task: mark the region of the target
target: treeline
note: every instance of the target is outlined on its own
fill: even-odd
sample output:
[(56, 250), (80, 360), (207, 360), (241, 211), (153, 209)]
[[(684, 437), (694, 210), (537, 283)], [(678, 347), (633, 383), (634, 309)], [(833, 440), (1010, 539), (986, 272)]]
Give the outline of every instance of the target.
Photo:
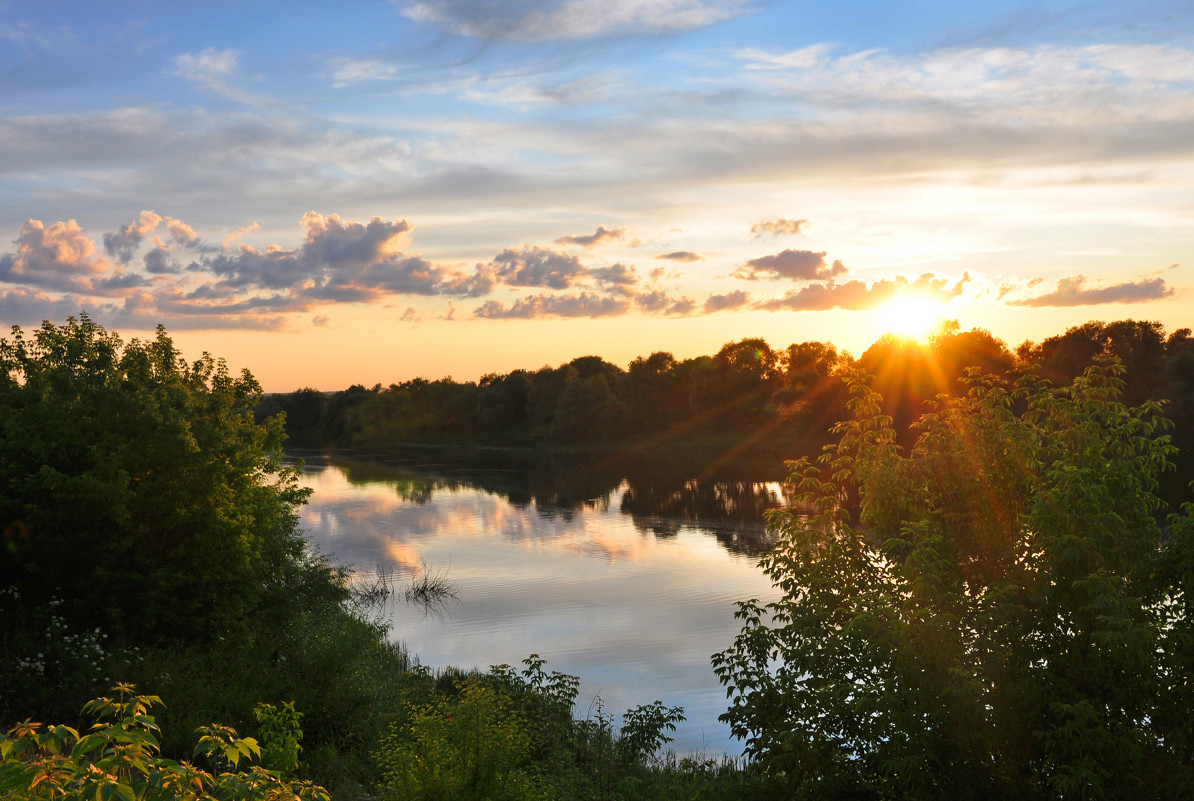
[(902, 441), (911, 442), (910, 426), (933, 397), (966, 392), (965, 376), (970, 369), (1002, 376), (1030, 368), (1059, 385), (1069, 384), (1101, 353), (1116, 356), (1125, 367), (1125, 403), (1133, 406), (1145, 400), (1168, 400), (1183, 477), (1194, 470), (1189, 454), (1194, 444), (1194, 341), (1188, 328), (1168, 334), (1159, 322), (1125, 320), (1109, 323), (1091, 322), (1036, 343), (1026, 342), (1013, 349), (983, 329), (961, 330), (956, 323), (945, 324), (925, 345), (887, 335), (855, 359), (826, 342), (803, 342), (776, 350), (759, 337), (730, 342), (713, 355), (679, 360), (666, 351), (635, 358), (625, 370), (597, 356), (582, 356), (560, 366), (487, 375), (475, 382), (418, 378), (384, 387), (356, 385), (330, 395), (313, 389), (264, 396), (256, 411), (260, 420), (284, 411), (290, 443), (327, 447), (378, 447), (417, 442), (455, 442), (562, 447), (615, 443), (626, 450), (676, 447), (688, 458), (695, 447), (711, 458), (771, 457), (779, 471), (781, 460), (819, 451), (832, 424), (846, 416), (846, 378), (853, 369), (869, 374)]
[(776, 351), (762, 339), (750, 338), (727, 344), (715, 355), (679, 360), (665, 351), (637, 358), (625, 370), (597, 356), (582, 356), (560, 366), (487, 375), (475, 382), (418, 378), (384, 387), (355, 385), (341, 392), (326, 394), (310, 389), (265, 397), (257, 410), (260, 420), (285, 411), (291, 442), (347, 447), (421, 441), (468, 440), (505, 445), (531, 441), (561, 444), (587, 444), (599, 440), (623, 440), (666, 432), (694, 433), (760, 431), (784, 421), (799, 429), (827, 427), (826, 411), (840, 406), (842, 385), (837, 377), (845, 357), (832, 345), (812, 341)]

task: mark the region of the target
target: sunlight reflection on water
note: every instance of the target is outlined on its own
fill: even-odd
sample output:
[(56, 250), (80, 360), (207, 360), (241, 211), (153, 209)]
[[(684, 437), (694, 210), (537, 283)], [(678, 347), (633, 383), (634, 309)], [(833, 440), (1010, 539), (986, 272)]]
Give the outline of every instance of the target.
[[(750, 555), (730, 551), (714, 535), (717, 525), (638, 518), (620, 511), (625, 482), (606, 497), (571, 508), (533, 502), (516, 505), (501, 495), (459, 482), (438, 481), (419, 475), (351, 482), (344, 469), (310, 456), (302, 480), (315, 491), (300, 516), (309, 540), (338, 563), (359, 571), (392, 570), (399, 585), (414, 577), (422, 564), (444, 574), (459, 593), (442, 614), (425, 615), (415, 606), (399, 602), (390, 613), (391, 635), (428, 666), (486, 667), (503, 663), (516, 665), (533, 652), (547, 659), (547, 668), (581, 676), (578, 712), (582, 717), (598, 695), (607, 712), (619, 713), (632, 706), (657, 700), (684, 707), (687, 719), (675, 735), (677, 752), (740, 753), (741, 746), (717, 718), (726, 708), (725, 693), (712, 672), (709, 655), (728, 646), (739, 629), (732, 602), (751, 597), (769, 600), (776, 594)], [(734, 522), (746, 537), (759, 534), (761, 523)]]

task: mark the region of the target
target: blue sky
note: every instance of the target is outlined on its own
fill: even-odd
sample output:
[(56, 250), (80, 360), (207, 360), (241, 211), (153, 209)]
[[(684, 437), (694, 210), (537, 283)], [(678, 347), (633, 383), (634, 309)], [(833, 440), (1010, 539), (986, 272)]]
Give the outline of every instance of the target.
[(788, 3), (759, 0), (424, 0), (338, 3), (0, 2), (0, 323), (26, 326), (85, 310), (110, 328), (135, 336), (163, 322), (186, 350), (211, 350), (258, 374), (269, 389), (366, 383), (533, 368), (593, 352), (621, 364), (657, 349), (689, 357), (745, 336), (765, 336), (775, 347), (816, 338), (861, 351), (915, 298), (965, 327), (984, 326), (1013, 345), (1092, 319), (1157, 319), (1172, 330), (1191, 322), (1188, 273), (1194, 237), (1194, 8), (1188, 3)]

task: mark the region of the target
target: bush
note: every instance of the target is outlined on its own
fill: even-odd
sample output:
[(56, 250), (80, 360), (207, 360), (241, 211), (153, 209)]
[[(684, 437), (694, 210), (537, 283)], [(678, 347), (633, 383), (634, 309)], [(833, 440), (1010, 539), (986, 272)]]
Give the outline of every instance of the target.
[[(1156, 521), (1158, 477), (1172, 454), (1158, 404), (1129, 408), (1119, 403), (1121, 367), (1105, 361), (1063, 389), (1028, 375), (1008, 386), (995, 379), (974, 380), (969, 396), (944, 400), (922, 419), (912, 453), (903, 456), (877, 396), (859, 379), (853, 385), (855, 419), (838, 426), (839, 441), (817, 465), (803, 461), (792, 464), (811, 517), (787, 509), (771, 518), (780, 543), (762, 564), (784, 596), (773, 604), (741, 603), (738, 613), (745, 625), (732, 646), (714, 657), (716, 671), (733, 699), (724, 718), (760, 765), (785, 781), (793, 798), (1074, 798), (1183, 797), (1190, 789), (1188, 672), (1191, 652), (1189, 506), (1166, 542)], [(848, 508), (856, 501), (860, 511), (856, 524)]]
[(330, 801), (324, 789), (309, 782), (286, 781), (276, 772), (246, 764), (261, 753), (254, 738), (240, 738), (232, 728), (214, 725), (202, 727), (194, 755), (206, 757), (218, 767), (208, 772), (190, 763), (161, 758), (157, 737), (159, 729), (150, 710), (161, 703), (157, 696), (135, 695), (133, 686), (117, 685), (117, 699), (102, 697), (89, 702), (83, 710), (100, 718), (85, 735), (66, 725), (44, 725), (26, 720), (0, 738), (0, 797), (28, 799), (93, 798), (97, 801), (171, 800), (218, 801)]

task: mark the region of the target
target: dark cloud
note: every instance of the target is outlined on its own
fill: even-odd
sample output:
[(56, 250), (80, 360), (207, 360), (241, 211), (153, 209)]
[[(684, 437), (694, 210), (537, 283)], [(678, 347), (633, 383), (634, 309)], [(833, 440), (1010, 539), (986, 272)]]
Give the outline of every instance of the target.
[(406, 0), (403, 14), (411, 19), (434, 23), (460, 35), (478, 38), (529, 41), (588, 38), (618, 33), (638, 35), (690, 30), (706, 26), (739, 13), (743, 5), (739, 0), (670, 0), (660, 3), (637, 0), (605, 0), (596, 9), (566, 0), (518, 0), (496, 3), (491, 0)]
[(108, 277), (94, 279), (89, 291), (94, 294), (101, 295), (125, 295), (128, 290), (152, 286), (152, 282), (140, 274), (119, 271)]
[(491, 264), (477, 264), (473, 276), (457, 275), (448, 280), (444, 286), (444, 293), (452, 295), (466, 297), (478, 297), (488, 294), (498, 285), (499, 281), (496, 268)]
[(659, 255), (654, 258), (664, 260), (668, 260), (684, 262), (692, 262), (702, 260), (703, 257), (696, 253), (688, 251), (675, 251)]
[(613, 265), (605, 268), (596, 268), (589, 271), (589, 276), (608, 288), (625, 290), (639, 283), (639, 275), (634, 267), (628, 267), (620, 262)]
[(182, 266), (172, 259), (168, 250), (160, 247), (156, 247), (145, 253), (142, 259), (146, 271), (151, 274), (177, 274), (181, 272)]
[(672, 297), (661, 289), (635, 296), (635, 304), (641, 311), (672, 316), (681, 316), (689, 314), (695, 309), (695, 304), (690, 298), (684, 297), (677, 299)]
[(511, 286), (544, 287), (555, 289), (566, 289), (588, 272), (576, 256), (539, 247), (522, 245), (518, 248), (507, 248), (497, 255), (492, 263), (497, 275), (501, 281)]
[(161, 216), (150, 210), (143, 210), (136, 221), (122, 227), (116, 231), (103, 234), (103, 241), (105, 250), (109, 256), (116, 258), (121, 264), (127, 264), (133, 257), (136, 250), (144, 239), (153, 232), (162, 220)]
[(385, 261), (372, 264), (354, 276), (337, 276), (329, 283), (330, 287), (355, 287), (395, 294), (435, 295), (444, 291), (444, 280), (448, 274), (446, 269), (417, 256), (391, 258)]
[(738, 308), (746, 305), (749, 301), (749, 294), (745, 291), (740, 290), (734, 292), (718, 295), (710, 295), (707, 299), (703, 307), (704, 313), (713, 313)]
[(595, 232), (589, 235), (566, 235), (555, 240), (557, 244), (571, 245), (580, 245), (588, 249), (604, 242), (623, 238), (626, 232), (626, 228), (609, 229), (599, 225)]
[(820, 280), (831, 279), (849, 270), (838, 260), (827, 266), (825, 258), (826, 252), (786, 249), (780, 253), (751, 260), (734, 272), (734, 277), (746, 280), (778, 280), (782, 279), (797, 280)]
[(1138, 303), (1159, 300), (1174, 295), (1175, 289), (1167, 287), (1163, 278), (1146, 279), (1087, 289), (1083, 287), (1089, 279), (1084, 275), (1061, 278), (1057, 283), (1055, 291), (1029, 299), (1006, 302), (1010, 306), (1035, 307), (1065, 307), (1114, 303)]
[(969, 275), (965, 275), (951, 286), (948, 279), (925, 273), (912, 282), (901, 275), (892, 280), (885, 279), (874, 282), (868, 286), (865, 281), (855, 280), (844, 283), (832, 282), (811, 284), (797, 291), (789, 291), (784, 297), (755, 303), (754, 308), (767, 311), (794, 310), (826, 310), (833, 309), (856, 310), (870, 310), (882, 305), (903, 294), (910, 294), (938, 301), (943, 303), (961, 294), (964, 284), (970, 280)]
[(682, 297), (674, 302), (663, 312), (668, 315), (681, 316), (690, 314), (695, 310), (696, 306), (695, 302), (691, 299), (687, 297)]
[(773, 220), (757, 223), (751, 226), (750, 232), (753, 238), (760, 238), (766, 235), (776, 236), (783, 235), (793, 235), (801, 232), (810, 222), (806, 219), (795, 220), (778, 218)]
[(314, 300), (342, 303), (368, 302), (389, 294), (433, 295), (446, 293), (469, 294), (477, 289), (479, 277), (468, 278), (417, 256), (408, 256), (400, 253), (412, 226), (405, 220), (388, 221), (375, 217), (367, 224), (343, 220), (334, 214), (325, 216), (309, 211), (302, 220), (306, 230), (305, 242), (295, 251), (272, 246), (264, 252), (244, 244), (235, 252), (206, 257), (189, 265), (188, 270), (209, 272), (223, 278), (220, 288), (231, 294), (239, 290), (253, 288), (279, 291)]
[(592, 318), (618, 316), (626, 313), (630, 307), (630, 301), (623, 298), (604, 297), (593, 293), (583, 292), (578, 295), (555, 296), (549, 295), (528, 296), (518, 300), (508, 307), (497, 301), (490, 300), (474, 310), (474, 316), (493, 319), (525, 319), (548, 316), (575, 318), (582, 317)]
[[(336, 214), (325, 216), (312, 211), (303, 216), (302, 223), (306, 230), (305, 241), (296, 251), (272, 247), (263, 252), (243, 244), (236, 253), (204, 258), (190, 269), (200, 268), (220, 276), (232, 287), (257, 287), (269, 289), (285, 289), (305, 286), (328, 287), (356, 285), (357, 281), (371, 282), (374, 289), (411, 280), (404, 273), (425, 271), (428, 265), (421, 260), (402, 257), (400, 252), (413, 226), (405, 220), (386, 221), (376, 216), (367, 224), (343, 220)], [(427, 281), (414, 278), (412, 286), (425, 286)]]
[(283, 294), (252, 296), (234, 299), (215, 293), (206, 292), (201, 289), (188, 293), (183, 293), (176, 290), (163, 290), (155, 293), (150, 297), (143, 296), (134, 300), (144, 307), (173, 315), (227, 316), (308, 311), (311, 306), (310, 302), (302, 298)]
[(18, 325), (35, 326), (46, 320), (61, 321), (72, 315), (78, 315), (82, 308), (76, 298), (54, 298), (40, 291), (24, 288), (18, 288), (0, 292), (0, 318), (8, 325)]

